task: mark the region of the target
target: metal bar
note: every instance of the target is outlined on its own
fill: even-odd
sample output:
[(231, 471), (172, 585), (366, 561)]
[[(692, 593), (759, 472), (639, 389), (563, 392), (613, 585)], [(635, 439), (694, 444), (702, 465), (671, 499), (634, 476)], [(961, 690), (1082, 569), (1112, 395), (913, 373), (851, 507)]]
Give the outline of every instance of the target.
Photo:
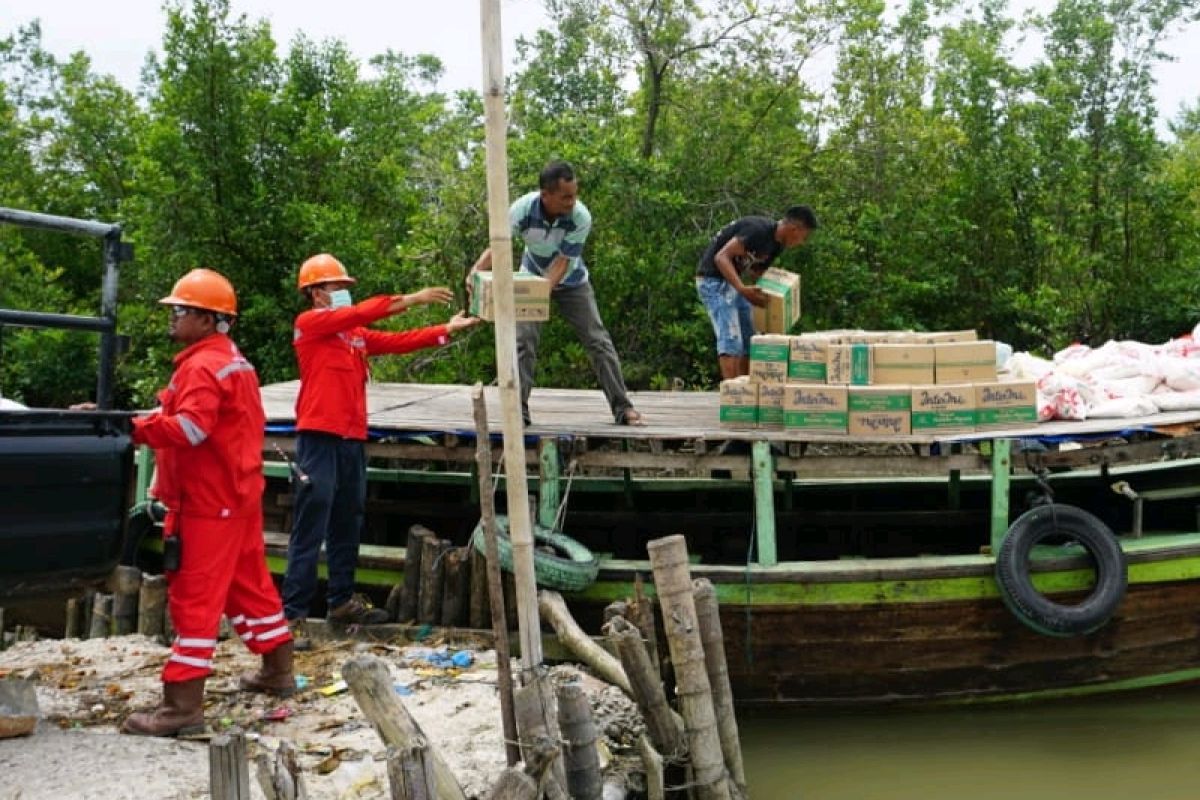
[(545, 528), (554, 529), (561, 495), (560, 472), (557, 444), (553, 436), (539, 439), (539, 462), (540, 470), (538, 523)]
[(1009, 526), (1009, 496), (1011, 455), (1011, 439), (994, 439), (993, 443), (992, 460), (991, 505), (990, 542), (993, 555), (997, 553)]
[(778, 564), (773, 490), (774, 492), (774, 464), (769, 442), (762, 440), (752, 442), (751, 466), (754, 482), (755, 506), (755, 526), (757, 545), (758, 563), (763, 566), (773, 566)]
[(154, 462), (153, 451), (148, 446), (142, 445), (137, 448), (135, 459), (135, 470), (136, 474), (135, 487), (135, 502), (141, 503), (147, 499), (154, 468)]
[(116, 224), (84, 220), (0, 207), (0, 223), (6, 223), (24, 227), (99, 237), (104, 237), (120, 233), (120, 225)]
[(0, 309), (0, 324), (20, 326), (57, 328), (65, 329), (91, 331), (104, 333), (113, 331), (115, 327), (114, 320), (101, 317), (80, 316), (46, 312), (23, 311)]
[(102, 333), (99, 350), (96, 401), (98, 408), (104, 410), (112, 407), (114, 379), (117, 350), (117, 337), (115, 332), (119, 271), (119, 265), (125, 253), (121, 240), (121, 230), (119, 226), (114, 226), (104, 240), (104, 273), (102, 281), (101, 306), (101, 316), (110, 323), (109, 328)]

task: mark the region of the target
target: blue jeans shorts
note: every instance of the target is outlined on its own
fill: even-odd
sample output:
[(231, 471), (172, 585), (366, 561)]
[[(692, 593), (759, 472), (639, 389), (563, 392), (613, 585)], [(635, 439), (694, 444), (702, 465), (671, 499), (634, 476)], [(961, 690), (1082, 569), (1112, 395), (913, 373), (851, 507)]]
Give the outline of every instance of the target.
[(717, 277), (696, 277), (696, 285), (698, 294), (709, 315), (717, 340), (717, 351), (719, 356), (730, 356), (743, 357), (749, 354), (750, 340), (754, 334), (751, 304), (724, 279)]

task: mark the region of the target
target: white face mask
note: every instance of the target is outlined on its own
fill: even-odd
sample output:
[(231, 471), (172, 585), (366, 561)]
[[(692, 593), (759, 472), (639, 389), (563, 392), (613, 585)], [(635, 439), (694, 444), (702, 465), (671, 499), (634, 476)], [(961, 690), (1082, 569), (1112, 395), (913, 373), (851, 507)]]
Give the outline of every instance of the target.
[(351, 295), (348, 289), (340, 289), (328, 292), (329, 302), (329, 307), (334, 309), (351, 306), (352, 302)]

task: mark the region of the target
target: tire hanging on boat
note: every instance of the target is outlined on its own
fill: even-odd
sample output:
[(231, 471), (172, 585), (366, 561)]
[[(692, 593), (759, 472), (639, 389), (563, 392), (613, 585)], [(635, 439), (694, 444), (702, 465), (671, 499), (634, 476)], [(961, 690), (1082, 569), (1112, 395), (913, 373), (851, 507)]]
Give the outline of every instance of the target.
[[(1102, 627), (1110, 618), (1124, 597), (1127, 585), (1127, 566), (1124, 553), (1114, 533), (1097, 517), (1075, 506), (1052, 504), (1034, 508), (1021, 515), (1008, 530), (996, 557), (995, 574), (1004, 603), (1021, 622), (1035, 631), (1049, 636), (1068, 637), (1088, 634)], [(1051, 536), (1066, 536), (1078, 542), (1090, 555), (1095, 565), (1096, 583), (1090, 595), (1077, 605), (1055, 603), (1039, 592), (1033, 584), (1028, 557), (1035, 546)]]
[[(534, 566), (536, 583), (540, 586), (567, 591), (582, 591), (595, 581), (599, 571), (599, 561), (587, 547), (562, 533), (534, 524)], [(513, 570), (512, 544), (508, 530), (507, 516), (497, 515), (497, 541), (501, 568), (510, 574)], [(477, 525), (472, 538), (472, 545), (480, 553), (486, 555), (483, 525), (482, 521)]]

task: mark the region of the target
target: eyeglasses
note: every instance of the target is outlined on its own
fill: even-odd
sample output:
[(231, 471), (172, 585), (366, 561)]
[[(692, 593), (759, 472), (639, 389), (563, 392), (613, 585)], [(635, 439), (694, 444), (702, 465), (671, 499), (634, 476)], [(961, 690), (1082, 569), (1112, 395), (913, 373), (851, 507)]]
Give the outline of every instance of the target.
[(172, 317), (178, 319), (193, 313), (202, 313), (200, 309), (183, 306), (174, 305), (169, 307)]

